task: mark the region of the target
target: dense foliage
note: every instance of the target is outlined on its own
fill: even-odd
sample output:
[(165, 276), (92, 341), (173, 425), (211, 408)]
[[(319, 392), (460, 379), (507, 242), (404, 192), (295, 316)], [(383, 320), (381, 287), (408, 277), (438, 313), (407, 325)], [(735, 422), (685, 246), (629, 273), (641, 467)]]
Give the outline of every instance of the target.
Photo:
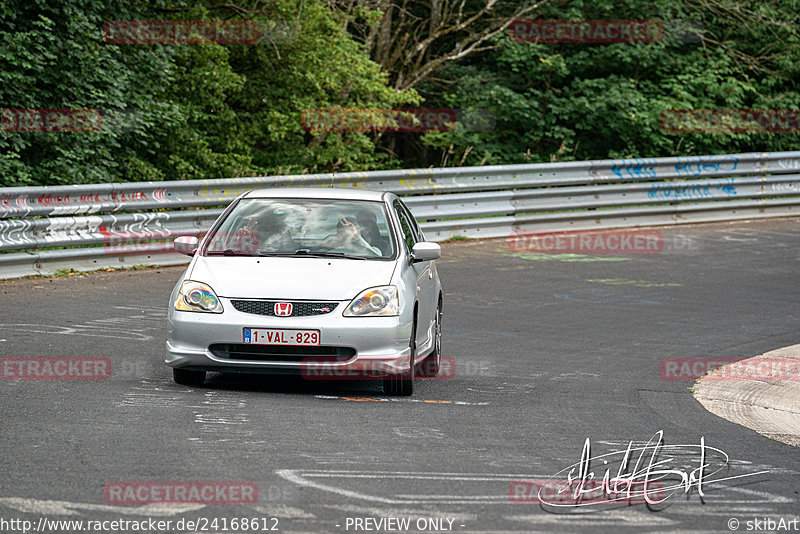
[(659, 119), (663, 111), (674, 109), (800, 109), (800, 2), (739, 3), (731, 1), (692, 1), (679, 4), (668, 0), (649, 3), (628, 1), (595, 0), (570, 2), (566, 8), (546, 5), (538, 12), (541, 19), (654, 19), (664, 21), (664, 37), (660, 42), (644, 44), (539, 44), (514, 42), (507, 37), (499, 40), (499, 48), (467, 63), (451, 65), (440, 77), (449, 82), (441, 84), (441, 101), (452, 105), (494, 109), (497, 119), (496, 129), (488, 134), (461, 132), (427, 134), (427, 143), (452, 152), (450, 160), (476, 164), (524, 163), (528, 162), (790, 150), (800, 148), (800, 135), (781, 133), (667, 133), (660, 128)]
[[(685, 0), (679, 1), (585, 0), (545, 2), (524, 17), (542, 19), (651, 19), (664, 21), (664, 38), (657, 42), (600, 44), (517, 42), (500, 26), (533, 4), (504, 0), (481, 12), (488, 2), (465, 2), (468, 14), (441, 8), (429, 25), (421, 18), (401, 19), (389, 0), (352, 1), (276, 0), (226, 4), (172, 0), (80, 2), (73, 0), (3, 0), (0, 4), (0, 109), (89, 109), (103, 112), (103, 126), (94, 132), (19, 132), (0, 127), (0, 186), (207, 178), (424, 166), (489, 164), (797, 149), (800, 135), (781, 133), (671, 133), (660, 129), (659, 114), (671, 109), (800, 109), (800, 0), (741, 3), (734, 0)], [(112, 20), (203, 20), (254, 21), (262, 31), (258, 44), (113, 44), (103, 37), (103, 25)], [(462, 123), (450, 132), (309, 131), (302, 123), (303, 111), (346, 108), (390, 110), (421, 107), (462, 109)], [(469, 111), (494, 120), (476, 127)], [(381, 38), (392, 38), (392, 46), (381, 45)], [(437, 64), (429, 73), (426, 60)], [(474, 23), (460, 25), (459, 16)]]

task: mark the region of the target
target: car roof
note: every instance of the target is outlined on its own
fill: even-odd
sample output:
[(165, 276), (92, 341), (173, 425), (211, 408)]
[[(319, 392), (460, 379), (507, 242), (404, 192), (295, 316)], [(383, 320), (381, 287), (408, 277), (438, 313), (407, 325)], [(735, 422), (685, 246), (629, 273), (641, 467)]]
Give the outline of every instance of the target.
[(282, 188), (266, 188), (251, 191), (245, 194), (243, 198), (293, 198), (359, 200), (382, 201), (384, 196), (385, 192), (381, 191), (364, 190), (348, 188), (334, 188), (330, 187), (326, 188), (296, 188)]

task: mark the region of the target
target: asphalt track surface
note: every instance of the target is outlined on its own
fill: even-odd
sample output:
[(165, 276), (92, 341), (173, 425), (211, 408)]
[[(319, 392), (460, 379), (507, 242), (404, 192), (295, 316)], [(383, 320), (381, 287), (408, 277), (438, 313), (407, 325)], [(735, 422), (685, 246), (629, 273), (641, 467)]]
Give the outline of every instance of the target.
[[(664, 228), (666, 248), (659, 254), (573, 256), (513, 255), (504, 240), (446, 244), (439, 267), (445, 289), (444, 356), (453, 358), (456, 371), (448, 380), (419, 380), (413, 398), (388, 399), (370, 382), (311, 382), (300, 379), (213, 375), (202, 389), (177, 386), (164, 363), (167, 296), (182, 269), (164, 268), (73, 277), (0, 282), (0, 356), (108, 356), (114, 369), (108, 380), (0, 380), (0, 519), (156, 519), (260, 517), (277, 518), (280, 532), (356, 532), (354, 518), (411, 518), (410, 532), (424, 531), (420, 518), (451, 518), (451, 532), (728, 532), (731, 517), (740, 521), (738, 530), (747, 530), (747, 521), (796, 519), (800, 510), (800, 451), (710, 414), (690, 395), (691, 382), (663, 380), (659, 364), (663, 358), (744, 358), (800, 341), (800, 219)], [(728, 454), (727, 468), (710, 478), (746, 476), (704, 485), (705, 497), (680, 489), (658, 507), (641, 504), (556, 509), (536, 503), (511, 503), (508, 485), (523, 479), (565, 478), (564, 469), (580, 461), (585, 440), (590, 437), (592, 457), (624, 450), (630, 441), (641, 445), (661, 430), (665, 445), (688, 445), (660, 454), (688, 472), (699, 464), (700, 440)], [(104, 500), (104, 486), (113, 481), (253, 481), (259, 486), (259, 502), (250, 505), (110, 506)], [(720, 455), (709, 451), (705, 461), (720, 464)], [(602, 462), (594, 459), (592, 469), (602, 476)]]

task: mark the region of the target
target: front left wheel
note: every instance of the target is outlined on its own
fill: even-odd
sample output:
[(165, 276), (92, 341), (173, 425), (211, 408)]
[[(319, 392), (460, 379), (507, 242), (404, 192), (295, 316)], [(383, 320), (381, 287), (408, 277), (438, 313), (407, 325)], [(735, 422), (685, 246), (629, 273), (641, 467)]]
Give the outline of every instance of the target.
[(410, 342), (410, 370), (404, 373), (385, 376), (383, 380), (383, 385), (384, 391), (387, 395), (398, 396), (409, 396), (413, 394), (413, 384), (415, 376), (415, 364), (414, 366), (416, 351), (416, 322), (415, 320), (412, 330)]
[(439, 374), (441, 366), (441, 346), (442, 324), (442, 303), (440, 298), (437, 308), (435, 317), (434, 334), (434, 347), (432, 352), (420, 363), (417, 375), (423, 377), (435, 377)]

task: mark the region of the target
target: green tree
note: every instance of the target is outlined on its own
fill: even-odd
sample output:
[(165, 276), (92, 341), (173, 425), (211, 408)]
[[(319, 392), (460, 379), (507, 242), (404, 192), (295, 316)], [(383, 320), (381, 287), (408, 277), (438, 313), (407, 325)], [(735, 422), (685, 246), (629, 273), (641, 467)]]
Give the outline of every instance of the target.
[(491, 109), (497, 115), (496, 129), (481, 135), (464, 130), (426, 134), (422, 141), (440, 154), (440, 159), (469, 165), (655, 156), (793, 149), (798, 147), (798, 134), (676, 134), (662, 131), (658, 120), (664, 109), (797, 109), (800, 102), (798, 29), (799, 5), (796, 0), (761, 4), (689, 0), (679, 3), (660, 1), (649, 3), (600, 1), (570, 3), (567, 9), (548, 3), (539, 14), (542, 19), (656, 19), (664, 21), (664, 39), (655, 43), (575, 44), (548, 44), (514, 41), (507, 35), (497, 39), (498, 48), (469, 61), (450, 66), (437, 75), (446, 82), (419, 87), (421, 94), (451, 107)]
[[(399, 164), (375, 148), (375, 136), (362, 133), (308, 133), (301, 127), (301, 111), (339, 106), (390, 108), (419, 99), (414, 91), (401, 92), (387, 87), (387, 77), (343, 28), (340, 18), (317, 2), (282, 0), (250, 9), (182, 1), (155, 0), (140, 5), (116, 0), (101, 3), (57, 0), (11, 0), (0, 7), (0, 109), (97, 109), (104, 115), (102, 129), (88, 132), (23, 132), (0, 129), (0, 186), (180, 179), (219, 178), (285, 172), (355, 170)], [(111, 20), (201, 20), (210, 19), (250, 21), (260, 28), (257, 42), (246, 44), (115, 44), (104, 39), (103, 28)]]

